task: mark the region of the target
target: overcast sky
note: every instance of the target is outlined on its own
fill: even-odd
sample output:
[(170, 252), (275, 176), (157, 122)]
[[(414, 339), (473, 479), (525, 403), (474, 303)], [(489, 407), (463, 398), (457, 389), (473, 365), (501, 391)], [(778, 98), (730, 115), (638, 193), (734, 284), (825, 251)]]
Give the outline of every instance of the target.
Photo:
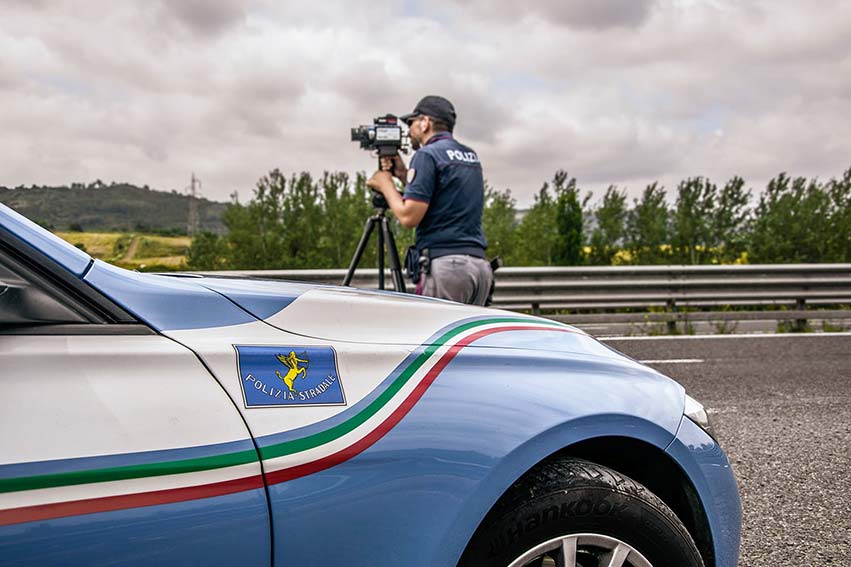
[(740, 174), (756, 189), (780, 171), (829, 179), (851, 167), (851, 3), (846, 0), (549, 0), (527, 3), (474, 0), (335, 2), (172, 0), (102, 1), (0, 0), (0, 185), (61, 184), (95, 181), (126, 181), (162, 190), (183, 189), (195, 171), (206, 197), (224, 201), (235, 189), (247, 201), (258, 178), (276, 167), (286, 172), (371, 169), (374, 161), (349, 140), (349, 128), (386, 112), (405, 113), (425, 94), (441, 94), (454, 102), (458, 115), (456, 138), (478, 150), (491, 185), (511, 189), (521, 206), (529, 205), (542, 182), (563, 167), (586, 189), (597, 190), (614, 183), (636, 196), (648, 181), (659, 180), (671, 189), (683, 177), (703, 175), (720, 182)]

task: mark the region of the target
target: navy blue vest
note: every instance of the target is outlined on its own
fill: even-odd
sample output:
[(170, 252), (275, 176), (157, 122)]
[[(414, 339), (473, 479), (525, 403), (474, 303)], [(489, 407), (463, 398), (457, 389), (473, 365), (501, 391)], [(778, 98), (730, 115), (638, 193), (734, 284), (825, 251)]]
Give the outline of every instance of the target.
[(482, 218), (484, 195), (483, 173), (477, 154), (470, 148), (459, 143), (446, 131), (435, 135), (415, 153), (411, 161), (404, 198), (429, 203), (428, 210), (416, 230), (416, 245), (418, 250), (429, 249), (432, 258), (450, 254), (466, 254), (485, 258), (486, 241), (482, 228)]

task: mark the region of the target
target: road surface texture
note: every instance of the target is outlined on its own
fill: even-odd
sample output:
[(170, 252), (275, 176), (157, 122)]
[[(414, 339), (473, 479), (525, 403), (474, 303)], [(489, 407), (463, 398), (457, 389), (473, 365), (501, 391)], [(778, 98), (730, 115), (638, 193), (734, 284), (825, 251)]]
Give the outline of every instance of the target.
[(651, 366), (679, 381), (693, 397), (702, 402), (708, 409), (716, 434), (733, 464), (739, 484), (743, 508), (743, 526), (740, 562), (741, 567), (851, 566), (851, 334), (799, 335), (644, 338), (610, 338), (603, 342)]

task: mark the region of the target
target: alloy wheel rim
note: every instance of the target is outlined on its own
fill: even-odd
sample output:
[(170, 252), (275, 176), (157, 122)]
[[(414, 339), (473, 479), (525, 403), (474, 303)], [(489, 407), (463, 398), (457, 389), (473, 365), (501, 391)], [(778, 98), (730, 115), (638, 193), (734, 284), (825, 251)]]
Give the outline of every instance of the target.
[(601, 534), (582, 533), (561, 536), (539, 544), (525, 552), (510, 563), (508, 567), (653, 567), (651, 563), (634, 547), (616, 538)]

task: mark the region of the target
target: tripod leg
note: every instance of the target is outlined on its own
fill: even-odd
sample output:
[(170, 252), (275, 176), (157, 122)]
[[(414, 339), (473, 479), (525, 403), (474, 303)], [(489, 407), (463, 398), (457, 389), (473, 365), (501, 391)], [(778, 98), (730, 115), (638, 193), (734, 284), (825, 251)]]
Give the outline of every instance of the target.
[(363, 233), (357, 247), (345, 277), (342, 284), (344, 286), (349, 286), (369, 240), (371, 234), (378, 220), (376, 217), (370, 217), (366, 222)]
[(390, 261), (391, 273), (396, 291), (402, 293), (406, 293), (406, 287), (401, 268), (401, 264), (394, 236), (391, 228), (389, 219), (383, 216), (381, 227), (382, 231), (385, 235), (385, 240), (387, 244), (387, 249)]
[(378, 289), (385, 290), (384, 260), (385, 260), (385, 234), (383, 228), (387, 221), (386, 217), (382, 215), (379, 221), (380, 225), (378, 232)]

